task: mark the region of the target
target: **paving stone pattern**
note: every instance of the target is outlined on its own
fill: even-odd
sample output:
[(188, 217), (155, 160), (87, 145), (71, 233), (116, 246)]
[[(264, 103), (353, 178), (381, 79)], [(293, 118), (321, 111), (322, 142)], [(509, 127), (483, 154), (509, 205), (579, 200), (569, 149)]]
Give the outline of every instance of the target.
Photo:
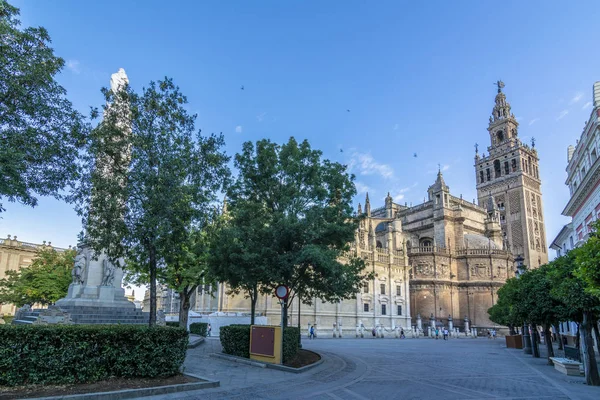
[(585, 386), (583, 378), (563, 375), (546, 364), (545, 358), (535, 359), (519, 350), (505, 349), (504, 340), (470, 339), (449, 340), (413, 339), (331, 339), (303, 340), (304, 348), (316, 351), (324, 356), (324, 363), (308, 372), (298, 375), (270, 369), (260, 368), (209, 357), (211, 352), (221, 352), (219, 339), (209, 338), (198, 348), (189, 350), (185, 365), (188, 372), (221, 381), (221, 387), (190, 392), (144, 398), (147, 399), (392, 399), (580, 399), (585, 400), (600, 399), (600, 388)]

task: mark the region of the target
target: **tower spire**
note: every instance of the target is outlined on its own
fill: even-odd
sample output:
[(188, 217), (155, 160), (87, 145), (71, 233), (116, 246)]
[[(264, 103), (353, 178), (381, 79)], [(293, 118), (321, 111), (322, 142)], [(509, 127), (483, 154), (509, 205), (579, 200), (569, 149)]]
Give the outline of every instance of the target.
[(511, 108), (510, 104), (506, 101), (506, 95), (502, 91), (505, 85), (500, 79), (495, 84), (498, 88), (498, 93), (495, 98), (495, 105), (493, 109), (491, 118), (490, 119), (490, 123), (493, 123), (499, 120), (510, 118), (514, 118), (511, 113)]

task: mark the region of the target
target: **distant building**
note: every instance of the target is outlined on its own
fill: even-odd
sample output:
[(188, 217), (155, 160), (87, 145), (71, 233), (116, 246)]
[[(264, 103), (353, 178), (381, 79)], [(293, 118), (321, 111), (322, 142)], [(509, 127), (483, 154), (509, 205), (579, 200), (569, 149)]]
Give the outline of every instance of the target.
[[(555, 251), (557, 257), (562, 256), (572, 249), (581, 245), (589, 238), (592, 223), (600, 217), (600, 89), (600, 81), (593, 84), (592, 109), (590, 117), (586, 122), (581, 135), (575, 146), (568, 146), (567, 151), (567, 178), (565, 184), (569, 187), (570, 198), (562, 213), (563, 215), (571, 217), (571, 222), (563, 227), (550, 246)], [(575, 342), (577, 331), (577, 324), (573, 322), (562, 322), (560, 326), (560, 331), (567, 339), (570, 345)]]
[[(218, 298), (217, 294), (220, 285), (213, 285), (207, 284), (205, 285), (199, 285), (191, 297), (191, 310), (200, 313), (209, 313), (218, 311)], [(157, 283), (157, 310), (161, 310), (166, 314), (175, 314), (179, 313), (180, 303), (180, 294), (164, 285)], [(150, 290), (146, 289), (142, 305), (142, 309), (147, 312), (150, 310)]]
[[(0, 239), (0, 279), (6, 278), (6, 271), (13, 270), (18, 270), (31, 264), (37, 253), (40, 249), (47, 248), (53, 248), (60, 252), (67, 250), (61, 248), (53, 247), (50, 242), (41, 244), (36, 244), (18, 241), (16, 236), (12, 237), (9, 234), (6, 239)], [(7, 315), (13, 315), (17, 308), (12, 304), (0, 304), (0, 313)]]

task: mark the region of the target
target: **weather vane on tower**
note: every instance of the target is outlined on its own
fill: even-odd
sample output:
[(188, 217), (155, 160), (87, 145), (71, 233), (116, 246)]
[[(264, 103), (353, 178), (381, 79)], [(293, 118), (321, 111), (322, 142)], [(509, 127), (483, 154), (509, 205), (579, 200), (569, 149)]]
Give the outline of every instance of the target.
[(498, 93), (500, 93), (502, 88), (506, 87), (505, 86), (504, 82), (500, 80), (499, 80), (495, 83), (494, 83), (498, 88)]

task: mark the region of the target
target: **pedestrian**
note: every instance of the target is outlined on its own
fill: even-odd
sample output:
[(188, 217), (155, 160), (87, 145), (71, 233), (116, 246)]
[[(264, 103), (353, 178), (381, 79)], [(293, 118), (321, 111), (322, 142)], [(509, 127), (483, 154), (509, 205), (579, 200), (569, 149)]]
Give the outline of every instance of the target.
[(372, 330), (372, 336), (375, 337), (376, 337), (376, 330), (374, 327)]
[(403, 330), (404, 329), (401, 329), (400, 336), (400, 338), (404, 339), (405, 338), (405, 334)]
[(448, 333), (449, 335), (448, 329), (444, 328), (443, 334), (444, 340), (448, 340)]
[(209, 336), (210, 338), (211, 334), (211, 325), (210, 322), (207, 326), (207, 336)]
[(492, 331), (492, 336), (495, 341), (496, 338), (496, 331), (494, 328)]
[(490, 339), (491, 339), (491, 333), (489, 329), (487, 331), (487, 338)]
[(435, 330), (436, 340), (440, 339), (439, 338), (439, 328), (436, 328)]
[(311, 340), (315, 338), (314, 330), (314, 326), (311, 325), (309, 332), (309, 339)]

